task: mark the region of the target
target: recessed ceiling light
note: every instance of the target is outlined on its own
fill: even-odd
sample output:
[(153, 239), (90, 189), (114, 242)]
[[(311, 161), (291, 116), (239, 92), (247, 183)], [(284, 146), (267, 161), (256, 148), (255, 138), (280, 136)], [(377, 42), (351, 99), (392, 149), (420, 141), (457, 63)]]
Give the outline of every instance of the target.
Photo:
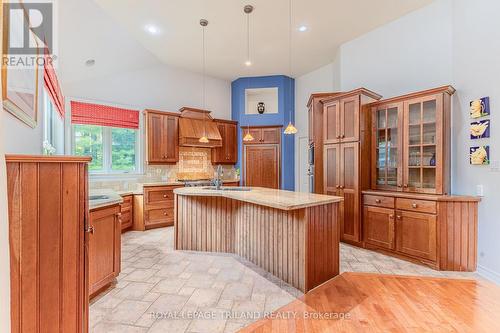
[(145, 30), (149, 33), (153, 35), (158, 35), (160, 33), (160, 29), (157, 26), (153, 25), (146, 25), (145, 28)]
[(85, 64), (87, 67), (91, 67), (95, 65), (96, 61), (93, 59), (88, 59), (85, 63)]
[(301, 32), (303, 32), (307, 31), (308, 27), (307, 29), (307, 26), (303, 25), (301, 26), (300, 26), (298, 30)]
[(248, 67), (252, 65), (252, 62), (250, 60), (246, 60), (248, 61), (245, 61), (245, 65)]

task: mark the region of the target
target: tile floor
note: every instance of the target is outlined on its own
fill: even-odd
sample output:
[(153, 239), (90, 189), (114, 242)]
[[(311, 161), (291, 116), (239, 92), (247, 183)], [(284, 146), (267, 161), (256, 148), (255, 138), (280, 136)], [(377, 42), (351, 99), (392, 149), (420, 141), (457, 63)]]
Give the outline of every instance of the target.
[[(128, 232), (122, 235), (122, 270), (117, 283), (92, 300), (90, 307), (90, 331), (95, 333), (162, 332), (199, 333), (218, 333), (235, 332), (252, 322), (294, 300), (302, 295), (299, 291), (264, 272), (252, 264), (232, 255), (186, 252), (177, 252), (173, 250), (173, 228), (165, 228), (142, 232)], [(341, 244), (341, 271), (372, 272), (388, 274), (415, 275), (461, 278), (476, 278), (476, 274), (466, 273), (439, 272), (417, 265), (369, 251)]]

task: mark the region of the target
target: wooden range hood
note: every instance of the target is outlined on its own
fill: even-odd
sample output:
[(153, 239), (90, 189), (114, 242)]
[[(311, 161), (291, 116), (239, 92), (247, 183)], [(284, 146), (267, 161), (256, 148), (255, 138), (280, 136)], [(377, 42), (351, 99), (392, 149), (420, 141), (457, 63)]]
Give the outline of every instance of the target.
[[(179, 145), (186, 147), (202, 147), (207, 148), (222, 147), (222, 138), (216, 124), (211, 116), (209, 111), (194, 108), (184, 107), (180, 109), (181, 114), (179, 120)], [(208, 139), (209, 143), (203, 143), (198, 140), (205, 135)]]

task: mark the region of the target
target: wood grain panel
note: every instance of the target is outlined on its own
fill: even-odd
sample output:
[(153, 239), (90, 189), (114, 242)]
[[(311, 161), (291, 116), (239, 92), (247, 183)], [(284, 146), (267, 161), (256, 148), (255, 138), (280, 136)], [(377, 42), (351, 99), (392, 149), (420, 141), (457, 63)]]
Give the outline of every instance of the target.
[(39, 162), (33, 157), (18, 158), (14, 163), (7, 158), (8, 192), (9, 202), (9, 226), (11, 277), (11, 312), (12, 332), (87, 332), (88, 301), (86, 287), (85, 260), (85, 237), (84, 233), (87, 196), (87, 168), (85, 163), (76, 159), (65, 160), (61, 158), (44, 158)]
[(337, 218), (337, 203), (305, 209), (286, 211), (220, 197), (199, 197), (176, 195), (176, 223), (175, 246), (177, 250), (185, 250), (235, 253), (301, 290), (307, 291), (337, 275), (339, 271), (339, 250), (340, 228)]
[(439, 266), (440, 270), (461, 271), (475, 271), (477, 267), (477, 232), (478, 210), (477, 203), (471, 202), (438, 202), (438, 208), (439, 230), (440, 251)]

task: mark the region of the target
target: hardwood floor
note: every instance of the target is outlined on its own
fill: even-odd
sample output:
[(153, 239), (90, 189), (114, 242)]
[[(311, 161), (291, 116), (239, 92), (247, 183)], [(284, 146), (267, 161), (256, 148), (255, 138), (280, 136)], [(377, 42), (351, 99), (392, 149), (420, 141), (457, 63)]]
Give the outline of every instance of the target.
[[(457, 280), (437, 278), (395, 276), (365, 273), (345, 273), (310, 292), (302, 298), (291, 303), (277, 311), (273, 317), (261, 320), (240, 331), (245, 333), (290, 332), (448, 332), (498, 332), (498, 320), (500, 316), (500, 288), (487, 282), (471, 280)], [(330, 318), (320, 318), (321, 314)]]

